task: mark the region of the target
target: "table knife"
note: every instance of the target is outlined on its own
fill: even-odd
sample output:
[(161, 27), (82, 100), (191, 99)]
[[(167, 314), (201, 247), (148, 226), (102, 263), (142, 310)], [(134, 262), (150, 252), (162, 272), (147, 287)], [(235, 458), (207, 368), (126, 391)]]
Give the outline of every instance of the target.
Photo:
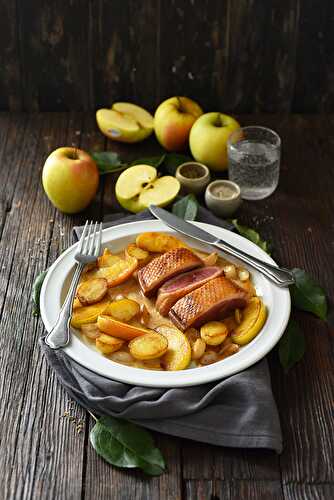
[(287, 287), (295, 282), (294, 276), (290, 270), (273, 265), (254, 257), (209, 233), (195, 225), (182, 219), (163, 209), (154, 205), (150, 205), (149, 210), (154, 216), (176, 231), (200, 241), (213, 246), (249, 265), (264, 275), (278, 286), (283, 287)]

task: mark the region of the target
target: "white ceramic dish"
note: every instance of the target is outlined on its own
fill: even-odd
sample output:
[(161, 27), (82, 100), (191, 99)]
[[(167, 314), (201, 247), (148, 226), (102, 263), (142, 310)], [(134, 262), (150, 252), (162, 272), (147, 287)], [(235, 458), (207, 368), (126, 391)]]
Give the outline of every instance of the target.
[[(252, 342), (240, 349), (238, 353), (219, 362), (203, 367), (172, 372), (147, 370), (130, 367), (113, 362), (90, 347), (81, 340), (80, 335), (73, 330), (71, 342), (64, 350), (72, 359), (89, 369), (108, 378), (134, 385), (157, 387), (178, 387), (202, 384), (229, 376), (247, 368), (263, 358), (277, 343), (285, 330), (290, 314), (290, 295), (288, 290), (277, 287), (266, 278), (256, 271), (252, 270), (253, 281), (258, 294), (262, 297), (268, 309), (268, 318), (261, 332)], [(63, 252), (51, 267), (43, 283), (40, 299), (41, 316), (47, 331), (50, 331), (57, 319), (62, 301), (66, 293), (74, 266), (74, 256), (76, 244)], [(103, 244), (110, 247), (115, 252), (122, 250), (129, 242), (133, 242), (137, 234), (146, 231), (161, 231), (173, 234), (177, 234), (161, 222), (156, 220), (130, 223), (103, 230)], [(250, 241), (236, 234), (216, 226), (203, 223), (195, 222), (198, 226), (260, 259), (275, 264), (273, 260), (263, 251)], [(180, 238), (193, 247), (206, 251), (210, 251), (210, 247), (183, 236)]]

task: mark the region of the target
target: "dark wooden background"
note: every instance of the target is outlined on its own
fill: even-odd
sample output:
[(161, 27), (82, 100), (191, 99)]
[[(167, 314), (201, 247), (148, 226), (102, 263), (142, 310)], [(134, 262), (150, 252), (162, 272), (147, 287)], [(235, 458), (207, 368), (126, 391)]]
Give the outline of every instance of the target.
[(0, 110), (31, 111), (45, 111), (92, 110), (98, 107), (110, 105), (116, 99), (133, 100), (153, 110), (161, 100), (170, 96), (185, 94), (199, 101), (205, 109), (247, 113), (256, 111), (271, 112), (334, 112), (334, 0), (70, 0), (0, 0)]

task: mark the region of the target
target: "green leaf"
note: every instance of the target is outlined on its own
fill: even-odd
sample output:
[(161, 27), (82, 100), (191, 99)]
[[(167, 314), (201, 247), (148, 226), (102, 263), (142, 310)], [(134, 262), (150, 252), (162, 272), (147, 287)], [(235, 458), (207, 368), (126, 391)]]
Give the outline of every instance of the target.
[(172, 213), (177, 216), (185, 220), (195, 220), (197, 215), (198, 207), (199, 205), (196, 198), (193, 194), (189, 194), (179, 200), (173, 204), (172, 209)]
[(279, 357), (281, 364), (287, 374), (291, 367), (301, 360), (305, 352), (305, 341), (304, 336), (298, 325), (294, 320), (290, 318), (287, 328), (282, 337), (279, 343)]
[(153, 475), (159, 475), (163, 473), (166, 467), (164, 459), (159, 449), (154, 446), (153, 440), (149, 432), (144, 429), (124, 420), (120, 420), (109, 416), (99, 418), (90, 433), (90, 441), (97, 453), (101, 456), (109, 463), (117, 467), (134, 468), (136, 467), (142, 469), (146, 474)]
[(32, 290), (32, 300), (34, 304), (33, 313), (34, 316), (38, 317), (40, 313), (40, 294), (43, 282), (48, 271), (49, 270), (45, 270), (38, 275), (34, 282)]
[(269, 243), (261, 239), (261, 238), (258, 232), (253, 229), (246, 226), (244, 226), (238, 223), (237, 219), (232, 220), (232, 222), (239, 233), (241, 235), (248, 239), (254, 243), (267, 253), (270, 255), (270, 247)]
[(141, 158), (137, 160), (132, 161), (130, 164), (130, 166), (138, 165), (139, 164), (143, 164), (150, 165), (156, 168), (158, 168), (164, 161), (166, 156), (167, 155), (163, 154), (159, 156), (147, 157)]
[(107, 173), (112, 173), (123, 170), (128, 167), (128, 163), (123, 163), (117, 153), (109, 151), (105, 151), (101, 152), (92, 152), (90, 153), (92, 157), (95, 161), (98, 167), (100, 175), (109, 174)]
[(179, 165), (186, 162), (193, 161), (191, 157), (187, 155), (173, 153), (169, 153), (165, 155), (165, 158), (162, 166), (168, 174), (173, 175), (175, 175), (176, 170)]
[(327, 311), (327, 302), (325, 294), (322, 288), (316, 284), (310, 276), (302, 269), (295, 268), (292, 271), (295, 278), (295, 284), (290, 287), (293, 305), (301, 310), (313, 313), (321, 319), (326, 321)]

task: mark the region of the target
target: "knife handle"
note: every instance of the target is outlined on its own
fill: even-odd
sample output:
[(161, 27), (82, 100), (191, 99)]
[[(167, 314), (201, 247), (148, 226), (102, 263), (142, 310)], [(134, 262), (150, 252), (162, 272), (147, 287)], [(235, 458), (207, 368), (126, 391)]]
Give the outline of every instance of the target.
[(226, 253), (244, 262), (260, 272), (266, 276), (277, 285), (280, 287), (286, 287), (295, 283), (294, 277), (291, 271), (287, 269), (277, 267), (271, 264), (266, 263), (257, 258), (252, 256), (233, 246), (223, 241), (220, 240), (214, 245)]

